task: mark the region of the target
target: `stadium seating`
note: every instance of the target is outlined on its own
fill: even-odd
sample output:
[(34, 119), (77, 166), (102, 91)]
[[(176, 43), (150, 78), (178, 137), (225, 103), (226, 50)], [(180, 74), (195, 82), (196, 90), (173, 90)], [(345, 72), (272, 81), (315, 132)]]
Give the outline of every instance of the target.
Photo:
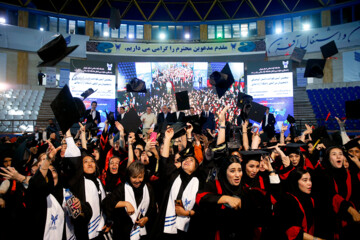
[(44, 94), (45, 90), (19, 89), (10, 89), (5, 91), (0, 92), (0, 106), (4, 106), (0, 110), (0, 132), (21, 132), (26, 129), (28, 131), (32, 131), (34, 122), (37, 120), (38, 114), (42, 101)]
[[(306, 90), (319, 126), (325, 125), (329, 130), (338, 130), (339, 128), (338, 124), (334, 116), (341, 118), (345, 118), (346, 115), (345, 110), (345, 102), (360, 99), (360, 86), (354, 87), (335, 88), (323, 89), (318, 89)], [(356, 119), (347, 119), (346, 124), (346, 130), (360, 130), (360, 120)], [(325, 123), (325, 121), (329, 112), (331, 114), (329, 118)]]

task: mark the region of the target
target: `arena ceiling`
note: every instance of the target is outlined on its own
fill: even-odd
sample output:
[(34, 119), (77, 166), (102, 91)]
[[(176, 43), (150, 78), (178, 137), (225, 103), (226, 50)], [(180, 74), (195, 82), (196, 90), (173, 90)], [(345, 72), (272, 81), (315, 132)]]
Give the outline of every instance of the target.
[(67, 14), (90, 18), (109, 18), (110, 14), (110, 8), (113, 7), (119, 9), (123, 20), (132, 20), (149, 22), (150, 21), (173, 21), (177, 22), (190, 21), (196, 21), (229, 20), (253, 18), (290, 13), (329, 7), (341, 3), (353, 1), (348, 0), (212, 0), (214, 1), (206, 0), (6, 0), (1, 2), (32, 9), (48, 11), (60, 14)]

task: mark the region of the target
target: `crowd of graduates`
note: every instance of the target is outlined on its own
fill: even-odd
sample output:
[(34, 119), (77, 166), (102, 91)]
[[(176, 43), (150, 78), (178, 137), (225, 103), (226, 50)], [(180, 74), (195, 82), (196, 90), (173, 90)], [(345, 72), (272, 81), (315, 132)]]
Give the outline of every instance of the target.
[[(360, 208), (360, 138), (350, 139), (346, 134), (343, 121), (339, 120), (341, 127), (340, 142), (314, 133), (319, 130), (306, 125), (306, 130), (298, 136), (293, 131), (285, 137), (287, 126), (283, 126), (280, 133), (263, 138), (264, 133), (254, 130), (247, 120), (242, 123), (239, 134), (230, 137), (232, 124), (228, 120), (232, 115), (227, 105), (220, 113), (215, 113), (218, 120), (216, 135), (207, 133), (192, 122), (186, 122), (179, 128), (177, 122), (154, 126), (147, 132), (128, 128), (128, 123), (107, 121), (97, 136), (93, 135), (81, 123), (77, 134), (72, 134), (70, 130), (62, 133), (56, 132), (56, 125), (51, 125), (55, 132), (45, 141), (37, 133), (25, 135), (12, 142), (9, 137), (3, 138), (1, 145), (0, 225), (1, 239), (187, 239), (355, 239), (359, 236)], [(69, 194), (72, 198), (71, 205), (67, 202)]]

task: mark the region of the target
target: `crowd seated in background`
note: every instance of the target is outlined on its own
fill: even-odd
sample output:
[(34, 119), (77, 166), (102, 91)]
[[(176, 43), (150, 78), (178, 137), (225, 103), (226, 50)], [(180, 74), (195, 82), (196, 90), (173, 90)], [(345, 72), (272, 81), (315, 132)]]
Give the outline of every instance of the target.
[[(360, 138), (351, 139), (347, 136), (343, 121), (339, 120), (341, 140), (337, 141), (323, 134), (324, 130), (306, 125), (306, 130), (297, 136), (295, 130), (286, 135), (287, 126), (282, 126), (281, 131), (270, 138), (264, 132), (253, 131), (247, 119), (240, 126), (240, 134), (230, 138), (229, 128), (233, 125), (237, 110), (235, 105), (218, 108), (227, 104), (223, 100), (213, 101), (210, 91), (206, 104), (193, 92), (194, 103), (189, 115), (185, 116), (183, 125), (175, 121), (164, 126), (163, 120), (171, 116), (167, 111), (168, 102), (157, 102), (157, 106), (162, 106), (163, 113), (156, 118), (153, 109), (147, 108), (147, 116), (142, 117), (143, 128), (131, 129), (125, 123), (105, 121), (105, 128), (98, 132), (86, 129), (85, 125), (79, 124), (80, 128), (75, 136), (69, 131), (61, 133), (51, 121), (44, 132), (36, 130), (34, 134), (28, 134), (11, 141), (9, 137), (3, 137), (0, 146), (1, 183), (0, 188), (0, 230), (2, 239), (222, 239), (352, 239), (359, 234), (360, 210)], [(97, 121), (97, 114), (90, 111), (89, 116)], [(205, 117), (205, 127), (198, 122)]]

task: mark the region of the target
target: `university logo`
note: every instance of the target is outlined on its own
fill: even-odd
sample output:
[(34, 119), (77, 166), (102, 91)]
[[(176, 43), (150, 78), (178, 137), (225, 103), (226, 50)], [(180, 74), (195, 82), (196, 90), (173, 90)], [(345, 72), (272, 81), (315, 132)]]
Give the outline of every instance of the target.
[(282, 62), (284, 68), (288, 68), (289, 61), (282, 61)]
[(108, 72), (109, 71), (113, 70), (112, 69), (113, 64), (107, 63)]
[(55, 230), (56, 228), (56, 222), (58, 219), (58, 213), (56, 216), (52, 215), (51, 216), (51, 225), (50, 230)]
[(185, 199), (184, 206), (184, 208), (188, 208), (187, 207), (191, 202), (191, 200)]

